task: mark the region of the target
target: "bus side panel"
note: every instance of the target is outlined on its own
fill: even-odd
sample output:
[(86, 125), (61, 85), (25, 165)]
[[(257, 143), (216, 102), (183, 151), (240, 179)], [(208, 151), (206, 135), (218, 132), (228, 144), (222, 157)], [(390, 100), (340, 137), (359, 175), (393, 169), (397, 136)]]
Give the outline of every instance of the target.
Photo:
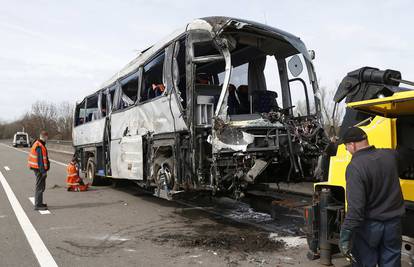
[[(174, 96), (173, 95), (170, 103), (170, 96), (163, 96), (146, 103), (144, 103), (132, 108), (126, 109), (128, 110), (113, 113), (111, 119), (111, 140), (119, 139), (128, 134), (133, 135), (133, 134), (144, 135), (150, 132), (154, 134), (166, 133), (185, 130), (187, 129), (184, 119), (182, 117)], [(174, 125), (174, 119), (175, 121), (175, 128)], [(171, 103), (171, 111), (170, 109), (170, 105)], [(172, 110), (173, 116), (172, 116), (171, 112)]]
[(111, 168), (113, 177), (139, 180), (143, 180), (143, 159), (142, 136), (146, 135), (149, 133), (153, 134), (168, 133), (176, 131), (181, 131), (187, 129), (186, 125), (182, 117), (174, 96), (170, 101), (169, 96), (163, 96), (149, 102), (121, 111), (111, 114)]
[(111, 174), (112, 178), (121, 178), (121, 176), (119, 174), (118, 166), (116, 158), (117, 160), (120, 156), (120, 140), (112, 140), (110, 145), (111, 147), (110, 151), (111, 167)]
[(119, 140), (115, 140), (111, 142), (112, 149), (111, 150), (111, 156), (112, 176), (115, 178), (119, 178), (135, 180), (143, 180), (143, 168), (142, 137), (138, 135), (132, 136), (126, 136)]
[(101, 119), (93, 121), (74, 127), (73, 130), (73, 144), (74, 146), (78, 146), (92, 144), (101, 143), (103, 142), (105, 123), (105, 119)]

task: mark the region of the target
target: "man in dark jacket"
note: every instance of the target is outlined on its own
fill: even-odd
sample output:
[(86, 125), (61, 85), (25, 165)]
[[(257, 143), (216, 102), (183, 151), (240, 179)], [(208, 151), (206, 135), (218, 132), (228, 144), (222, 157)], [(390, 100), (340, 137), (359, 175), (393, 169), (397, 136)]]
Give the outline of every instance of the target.
[[(342, 140), (348, 150), (352, 155), (352, 159), (346, 170), (346, 183), (347, 213), (341, 229), (339, 247), (344, 255), (354, 259), (354, 266), (397, 266), (401, 266), (401, 237), (402, 233), (401, 218), (405, 212), (404, 202), (399, 181), (399, 170), (404, 170), (413, 158), (399, 156), (404, 152), (391, 149), (377, 149), (369, 144), (366, 133), (358, 127), (351, 127), (344, 135)], [(352, 239), (352, 250), (350, 245)], [(412, 154), (412, 150), (407, 152)]]

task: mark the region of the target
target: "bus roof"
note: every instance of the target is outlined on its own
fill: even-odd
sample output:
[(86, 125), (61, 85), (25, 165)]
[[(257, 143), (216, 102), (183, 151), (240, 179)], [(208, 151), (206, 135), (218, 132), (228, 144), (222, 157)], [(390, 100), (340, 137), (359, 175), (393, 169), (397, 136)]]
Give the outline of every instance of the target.
[(161, 49), (185, 33), (190, 30), (207, 30), (214, 34), (220, 30), (231, 21), (234, 21), (246, 25), (250, 25), (256, 28), (270, 32), (282, 37), (296, 48), (299, 52), (306, 52), (305, 57), (308, 57), (306, 48), (300, 38), (282, 30), (263, 24), (251, 21), (228, 17), (215, 16), (213, 17), (207, 17), (194, 20), (183, 27), (177, 30), (152, 46), (144, 50), (135, 58), (131, 61), (118, 72), (105, 82), (98, 88), (98, 91), (108, 87), (121, 78), (126, 76), (138, 70), (138, 68), (142, 65), (151, 57)]

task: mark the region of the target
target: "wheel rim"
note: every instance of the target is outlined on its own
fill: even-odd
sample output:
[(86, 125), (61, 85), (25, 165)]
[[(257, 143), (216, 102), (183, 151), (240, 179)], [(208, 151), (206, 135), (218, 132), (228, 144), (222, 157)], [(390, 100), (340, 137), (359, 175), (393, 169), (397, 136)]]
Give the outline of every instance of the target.
[(88, 165), (87, 174), (87, 179), (91, 182), (93, 181), (93, 177), (94, 177), (93, 173), (92, 166)]
[(411, 238), (407, 236), (403, 236), (402, 239), (402, 245), (401, 254), (402, 258), (401, 259), (402, 267), (409, 267), (414, 266), (414, 238)]
[[(165, 167), (164, 165), (164, 170), (166, 173), (164, 174), (165, 176), (166, 181), (165, 181), (169, 190), (170, 190), (173, 188), (174, 184), (174, 179), (170, 170), (169, 166), (167, 164)], [(161, 175), (160, 171), (162, 167), (160, 165), (160, 167), (157, 172), (157, 175), (156, 175), (154, 180), (158, 187), (163, 189), (165, 188), (162, 188), (161, 180), (160, 173)]]

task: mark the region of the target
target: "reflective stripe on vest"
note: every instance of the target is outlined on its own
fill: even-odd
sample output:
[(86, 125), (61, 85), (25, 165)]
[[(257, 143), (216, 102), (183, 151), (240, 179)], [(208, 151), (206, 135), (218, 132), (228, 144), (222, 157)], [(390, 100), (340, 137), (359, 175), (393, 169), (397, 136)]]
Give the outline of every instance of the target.
[(39, 169), (38, 162), (37, 151), (36, 151), (39, 146), (41, 149), (43, 161), (44, 169), (47, 170), (49, 169), (48, 163), (48, 159), (47, 150), (45, 146), (38, 140), (33, 144), (33, 145), (29, 154), (28, 163), (28, 167), (34, 169)]

